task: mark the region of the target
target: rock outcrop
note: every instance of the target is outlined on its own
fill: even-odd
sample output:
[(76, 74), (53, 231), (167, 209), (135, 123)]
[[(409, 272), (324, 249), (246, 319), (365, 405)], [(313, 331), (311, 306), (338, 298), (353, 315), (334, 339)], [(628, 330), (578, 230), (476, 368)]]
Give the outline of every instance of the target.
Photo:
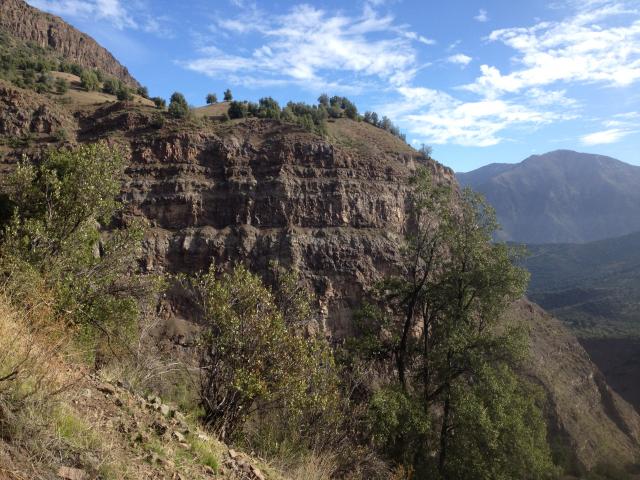
[(132, 77), (126, 68), (115, 59), (112, 54), (102, 47), (91, 37), (79, 31), (56, 16), (45, 13), (28, 5), (22, 0), (0, 0), (0, 28), (8, 32), (15, 38), (27, 42), (31, 42), (45, 49), (50, 49), (58, 56), (70, 62), (74, 62), (84, 67), (96, 69), (113, 76), (132, 86), (139, 86), (138, 82)]

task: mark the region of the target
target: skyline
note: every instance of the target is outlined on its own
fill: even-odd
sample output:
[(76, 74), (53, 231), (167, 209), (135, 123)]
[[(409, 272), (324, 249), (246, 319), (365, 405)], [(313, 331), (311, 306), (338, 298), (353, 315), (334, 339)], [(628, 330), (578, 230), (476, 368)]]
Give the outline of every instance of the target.
[(314, 102), (320, 93), (349, 96), (363, 113), (369, 109), (392, 118), (416, 148), (422, 143), (432, 145), (435, 158), (457, 171), (468, 171), (493, 162), (513, 163), (551, 150), (568, 149), (608, 155), (639, 166), (640, 158), (636, 153), (640, 132), (640, 7), (637, 2), (602, 0), (521, 3), (517, 8), (502, 0), (481, 2), (455, 1), (434, 8), (412, 0), (374, 0), (355, 2), (347, 9), (338, 2), (254, 2), (234, 0), (180, 2), (136, 0), (126, 5), (118, 0), (28, 0), (29, 4), (58, 15), (93, 37), (115, 55), (152, 94), (168, 98), (174, 90), (183, 92), (191, 104), (202, 105), (206, 94), (231, 88), (236, 99), (254, 100), (270, 95), (284, 105), (288, 100)]

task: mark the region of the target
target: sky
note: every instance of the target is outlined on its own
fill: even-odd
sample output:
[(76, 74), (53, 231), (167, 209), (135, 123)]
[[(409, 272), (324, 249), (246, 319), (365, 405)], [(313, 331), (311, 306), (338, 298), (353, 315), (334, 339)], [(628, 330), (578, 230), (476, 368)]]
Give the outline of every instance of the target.
[(387, 116), (403, 130), (412, 146), (432, 145), (434, 158), (457, 171), (468, 171), (493, 162), (515, 163), (531, 155), (563, 148), (607, 155), (640, 166), (640, 0), (449, 0), (443, 3), (430, 0), (275, 1), (225, 0), (27, 0), (32, 5), (58, 15), (97, 40), (117, 57), (153, 95), (167, 98), (175, 91), (181, 91), (192, 105), (203, 105), (206, 94), (231, 88), (235, 99), (257, 100), (269, 95), (283, 104), (290, 100), (314, 103), (320, 94), (348, 96), (362, 112), (371, 110)]

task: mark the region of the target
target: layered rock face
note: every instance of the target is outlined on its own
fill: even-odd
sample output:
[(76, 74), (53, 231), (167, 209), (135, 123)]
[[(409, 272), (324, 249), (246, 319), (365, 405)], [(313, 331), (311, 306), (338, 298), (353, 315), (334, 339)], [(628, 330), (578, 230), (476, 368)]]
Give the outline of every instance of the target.
[(275, 260), (288, 267), (296, 268), (318, 297), (322, 320), (333, 335), (341, 336), (348, 333), (351, 313), (365, 290), (397, 263), (405, 220), (408, 194), (407, 179), (421, 163), (428, 166), (440, 181), (452, 181), (452, 172), (432, 161), (426, 161), (418, 154), (380, 154), (369, 156), (328, 142), (294, 127), (267, 120), (252, 120), (225, 132), (158, 135), (151, 140), (134, 140), (124, 193), (134, 212), (151, 220), (152, 227), (146, 246), (148, 269), (191, 272), (205, 268), (213, 262), (222, 266), (244, 261), (253, 271), (268, 272), (268, 261)]
[(84, 67), (98, 69), (119, 79), (132, 86), (139, 86), (138, 82), (130, 75), (126, 67), (122, 66), (109, 52), (98, 44), (94, 39), (71, 26), (58, 17), (43, 12), (28, 5), (23, 0), (0, 0), (0, 28), (10, 32), (12, 36), (26, 42), (32, 42), (43, 48), (49, 48), (68, 61), (77, 63)]

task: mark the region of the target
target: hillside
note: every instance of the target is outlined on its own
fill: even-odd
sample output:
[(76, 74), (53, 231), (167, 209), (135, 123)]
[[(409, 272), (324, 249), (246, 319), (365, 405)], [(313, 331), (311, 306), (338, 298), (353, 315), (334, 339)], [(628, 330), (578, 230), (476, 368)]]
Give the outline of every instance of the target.
[(532, 274), (529, 290), (529, 297), (557, 316), (577, 335), (593, 360), (604, 373), (609, 383), (627, 400), (640, 410), (640, 389), (636, 380), (640, 371), (640, 260), (640, 232), (621, 237), (582, 244), (529, 245), (530, 256), (523, 262)]
[(534, 155), (517, 164), (491, 164), (472, 172), (456, 174), (461, 185), (471, 187), (484, 195), (496, 211), (503, 230), (501, 236), (503, 240), (533, 244), (548, 243), (585, 242), (623, 235), (640, 230), (640, 191), (637, 187), (640, 183), (640, 167), (629, 165), (609, 157), (563, 150), (559, 150), (541, 155)]
[[(354, 312), (377, 281), (398, 270), (402, 242), (408, 226), (411, 190), (407, 181), (421, 167), (427, 167), (436, 183), (455, 185), (454, 172), (411, 148), (401, 139), (366, 122), (344, 117), (327, 119), (322, 133), (282, 119), (253, 117), (229, 120), (224, 115), (229, 105), (223, 102), (178, 119), (137, 96), (134, 101), (118, 101), (113, 95), (82, 90), (75, 77), (71, 79), (69, 92), (46, 91), (39, 93), (0, 81), (0, 170), (3, 181), (23, 155), (41, 161), (47, 149), (99, 142), (127, 147), (120, 196), (127, 208), (113, 223), (128, 225), (139, 219), (147, 226), (138, 260), (144, 275), (194, 274), (214, 264), (224, 270), (240, 262), (269, 282), (274, 274), (268, 263), (273, 260), (299, 274), (303, 286), (313, 294), (314, 325), (337, 345), (354, 332)], [(270, 470), (248, 455), (236, 455), (192, 423), (184, 441), (169, 429), (182, 428), (174, 406), (163, 408), (162, 402), (133, 387), (126, 372), (89, 373), (93, 368), (56, 359), (49, 371), (72, 377), (78, 386), (61, 399), (62, 408), (73, 409), (71, 433), (52, 449), (55, 460), (41, 455), (34, 475), (33, 452), (19, 448), (9, 434), (1, 435), (0, 460), (12, 467), (6, 473), (17, 478), (51, 478), (59, 467), (71, 467), (108, 478), (99, 468), (119, 459), (131, 466), (130, 478), (196, 478), (210, 474), (206, 452), (213, 448), (217, 464), (228, 463), (231, 467), (215, 470), (223, 478), (259, 478)], [(523, 301), (513, 307), (511, 317), (532, 329), (530, 357), (525, 374), (546, 392), (546, 413), (553, 439), (566, 452), (561, 461), (577, 474), (611, 462), (621, 467), (636, 462), (639, 417), (627, 403), (610, 390), (576, 339), (536, 306)], [(155, 309), (151, 340), (167, 348), (171, 362), (189, 356), (203, 324), (202, 311), (178, 288), (169, 288)], [(61, 433), (45, 425), (35, 438), (44, 442)], [(156, 359), (142, 358), (137, 365), (145, 374)], [(26, 34), (21, 22), (6, 24), (16, 30), (18, 40)], [(78, 61), (78, 51), (61, 52)], [(90, 257), (103, 255), (101, 243)], [(10, 319), (22, 313), (9, 311), (3, 318)], [(202, 412), (192, 409), (189, 418), (194, 419)], [(306, 471), (293, 478), (312, 478)], [(0, 207), (7, 207), (4, 196), (0, 196)], [(14, 6), (20, 11), (25, 5), (11, 1)], [(165, 422), (167, 408), (174, 417)], [(348, 457), (358, 457), (360, 452), (347, 452)], [(94, 367), (100, 370), (97, 353)], [(250, 465), (258, 465), (260, 476)]]
[(71, 26), (58, 17), (41, 11), (28, 5), (22, 0), (1, 0), (0, 5), (0, 49), (10, 52), (16, 52), (28, 48), (47, 57), (64, 59), (68, 62), (76, 63), (85, 68), (100, 70), (104, 73), (115, 77), (133, 87), (139, 86), (138, 82), (131, 76), (127, 69), (116, 60), (112, 54), (98, 44), (95, 40)]

